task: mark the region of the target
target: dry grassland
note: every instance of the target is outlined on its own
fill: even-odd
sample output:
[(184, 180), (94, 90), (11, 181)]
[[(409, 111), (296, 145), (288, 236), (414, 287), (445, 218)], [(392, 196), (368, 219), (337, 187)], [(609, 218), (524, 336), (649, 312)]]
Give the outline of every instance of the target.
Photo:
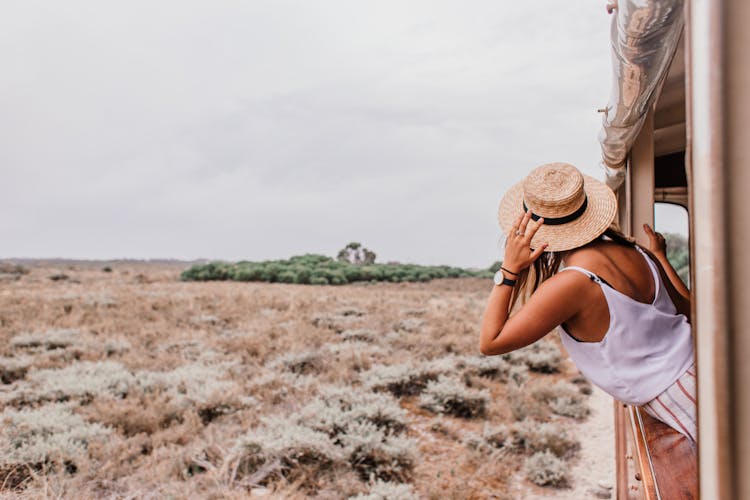
[(536, 488), (566, 487), (571, 480), (565, 469), (579, 450), (575, 435), (586, 415), (588, 386), (559, 351), (555, 334), (538, 347), (505, 357), (485, 358), (477, 353), (478, 326), (491, 283), (477, 279), (438, 280), (428, 283), (364, 284), (336, 287), (226, 282), (179, 282), (180, 266), (117, 263), (106, 273), (99, 263), (68, 266), (32, 265), (29, 273), (0, 272), (0, 355), (2, 430), (0, 437), (0, 493), (8, 497), (117, 498), (242, 498), (253, 495), (281, 498), (508, 498), (509, 482), (523, 482), (531, 495)]

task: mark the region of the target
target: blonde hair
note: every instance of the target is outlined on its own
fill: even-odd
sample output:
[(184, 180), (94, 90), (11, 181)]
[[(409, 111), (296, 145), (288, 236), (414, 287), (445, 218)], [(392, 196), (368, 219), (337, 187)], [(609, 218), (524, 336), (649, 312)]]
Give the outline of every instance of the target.
[[(545, 252), (528, 268), (520, 273), (511, 296), (510, 308), (512, 311), (516, 304), (523, 305), (542, 283), (558, 272), (561, 265), (568, 253), (575, 249), (556, 252)], [(636, 247), (634, 240), (623, 234), (617, 227), (613, 225), (608, 228), (605, 232), (593, 241), (611, 241), (624, 246)], [(577, 248), (581, 248), (591, 243), (590, 242)]]

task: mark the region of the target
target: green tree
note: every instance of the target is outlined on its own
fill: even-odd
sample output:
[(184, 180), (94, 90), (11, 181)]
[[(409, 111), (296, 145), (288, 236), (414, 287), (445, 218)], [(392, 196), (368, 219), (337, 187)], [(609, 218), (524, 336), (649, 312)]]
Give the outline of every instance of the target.
[(684, 283), (689, 286), (689, 251), (688, 240), (683, 235), (674, 233), (664, 233), (667, 253), (667, 258)]
[(357, 265), (362, 265), (373, 264), (376, 258), (376, 254), (367, 248), (356, 242), (352, 242), (338, 252), (337, 259), (338, 261)]

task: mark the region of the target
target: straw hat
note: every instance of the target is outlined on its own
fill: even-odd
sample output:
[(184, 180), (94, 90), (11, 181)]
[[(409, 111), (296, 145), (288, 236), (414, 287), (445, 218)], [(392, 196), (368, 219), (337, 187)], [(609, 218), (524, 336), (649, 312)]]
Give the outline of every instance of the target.
[(524, 213), (526, 206), (532, 213), (533, 220), (544, 217), (544, 223), (531, 241), (531, 247), (535, 248), (545, 242), (549, 243), (546, 251), (562, 251), (579, 247), (593, 240), (603, 233), (613, 223), (617, 210), (617, 203), (614, 193), (607, 185), (589, 176), (582, 174), (575, 166), (565, 163), (549, 163), (536, 168), (523, 180), (508, 190), (500, 202), (498, 213), (498, 220), (505, 234), (509, 232), (515, 219)]

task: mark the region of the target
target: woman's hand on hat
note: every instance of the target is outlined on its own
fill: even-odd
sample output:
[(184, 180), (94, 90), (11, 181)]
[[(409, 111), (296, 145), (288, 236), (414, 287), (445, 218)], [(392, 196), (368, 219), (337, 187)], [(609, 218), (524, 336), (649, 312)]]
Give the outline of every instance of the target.
[(649, 240), (648, 248), (653, 254), (658, 255), (666, 256), (666, 241), (664, 237), (661, 233), (655, 231), (647, 224), (643, 224), (643, 228)]
[(545, 220), (541, 218), (536, 221), (531, 221), (531, 212), (527, 211), (524, 215), (518, 217), (514, 222), (507, 237), (503, 267), (515, 273), (519, 273), (527, 268), (536, 260), (537, 260), (548, 246), (546, 242), (535, 249), (530, 248), (530, 244), (534, 236)]

